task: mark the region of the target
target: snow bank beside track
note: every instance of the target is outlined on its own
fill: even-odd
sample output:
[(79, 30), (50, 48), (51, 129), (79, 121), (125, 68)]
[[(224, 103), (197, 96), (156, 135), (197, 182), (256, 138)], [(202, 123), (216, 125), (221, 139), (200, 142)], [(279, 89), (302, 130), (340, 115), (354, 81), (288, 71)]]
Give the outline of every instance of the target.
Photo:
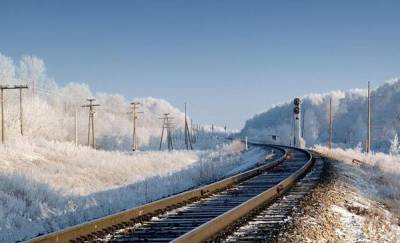
[(365, 193), (374, 200), (380, 201), (389, 207), (393, 213), (400, 217), (400, 155), (391, 155), (383, 153), (372, 153), (369, 155), (365, 153), (362, 153), (360, 149), (342, 149), (338, 148), (330, 150), (325, 147), (317, 146), (316, 150), (337, 160), (345, 162), (345, 163), (354, 165), (353, 160), (354, 159), (362, 162), (355, 162), (360, 164), (360, 173), (363, 173), (366, 180), (366, 184), (357, 183), (362, 189), (363, 187)]
[(96, 151), (83, 147), (76, 148), (73, 144), (52, 142), (42, 140), (32, 143), (25, 140), (17, 143), (11, 143), (0, 148), (0, 242), (9, 242), (28, 239), (39, 234), (53, 231), (143, 204), (150, 201), (220, 179), (226, 175), (226, 171), (230, 171), (240, 166), (248, 157), (260, 159), (266, 154), (261, 150), (252, 150), (243, 154), (244, 145), (237, 141), (220, 146), (214, 150), (196, 151), (150, 152), (129, 153)]
[[(332, 161), (328, 160), (327, 169), (322, 182), (306, 199), (302, 204), (299, 210), (290, 222), (285, 226), (286, 230), (280, 236), (281, 242), (400, 242), (400, 219), (386, 203), (383, 203), (381, 185), (375, 181), (370, 169), (365, 166), (360, 166), (351, 162)], [(348, 156), (354, 156), (348, 151), (341, 151)], [(324, 148), (319, 148), (319, 151), (328, 151)]]

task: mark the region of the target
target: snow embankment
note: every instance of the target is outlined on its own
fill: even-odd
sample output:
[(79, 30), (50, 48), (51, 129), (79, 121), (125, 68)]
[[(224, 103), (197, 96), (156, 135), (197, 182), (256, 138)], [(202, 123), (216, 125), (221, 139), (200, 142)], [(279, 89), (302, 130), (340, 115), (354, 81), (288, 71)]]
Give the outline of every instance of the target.
[(316, 150), (331, 157), (349, 164), (354, 164), (353, 159), (356, 159), (355, 163), (357, 164), (361, 163), (361, 170), (367, 182), (367, 185), (360, 185), (368, 188), (367, 193), (376, 200), (385, 203), (395, 213), (400, 216), (400, 155), (391, 155), (383, 153), (372, 153), (370, 154), (362, 153), (359, 148), (353, 149), (343, 149), (337, 148), (330, 151), (327, 147), (316, 146)]
[(149, 152), (127, 153), (99, 151), (92, 150), (86, 147), (76, 147), (72, 144), (63, 142), (51, 142), (44, 140), (38, 140), (34, 142), (24, 141), (14, 142), (0, 147), (0, 242), (9, 242), (31, 238), (40, 233), (50, 232), (133, 207), (219, 179), (225, 176), (227, 171), (231, 171), (238, 167), (249, 157), (258, 160), (264, 156), (265, 152), (252, 150), (247, 153), (242, 153), (244, 148), (242, 143), (235, 141), (212, 150), (197, 151)]
[[(284, 242), (400, 242), (400, 217), (398, 209), (400, 197), (395, 188), (399, 181), (395, 179), (398, 175), (399, 158), (382, 154), (374, 154), (368, 157), (357, 150), (347, 150), (335, 149), (331, 151), (324, 147), (316, 147), (316, 150), (329, 156), (338, 161), (328, 161), (326, 173), (322, 182), (302, 204), (300, 210), (289, 224), (286, 231), (280, 239)], [(391, 174), (385, 168), (390, 163), (393, 170)], [(353, 158), (365, 162), (365, 164), (353, 163)]]

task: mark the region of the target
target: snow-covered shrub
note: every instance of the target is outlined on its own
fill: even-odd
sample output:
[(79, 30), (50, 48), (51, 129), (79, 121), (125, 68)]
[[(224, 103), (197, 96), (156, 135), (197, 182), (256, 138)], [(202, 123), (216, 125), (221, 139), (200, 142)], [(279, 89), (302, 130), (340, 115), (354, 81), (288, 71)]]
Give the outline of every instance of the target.
[(220, 178), (225, 174), (226, 174), (226, 170), (221, 170), (220, 167), (221, 164), (225, 164), (226, 169), (233, 168), (236, 166), (238, 166), (239, 160), (235, 159), (245, 148), (244, 144), (237, 140), (236, 140), (231, 143), (218, 146), (215, 150), (211, 151), (204, 151), (200, 153), (200, 160), (197, 171), (199, 171), (198, 177), (193, 177), (197, 184), (203, 184), (218, 180)]

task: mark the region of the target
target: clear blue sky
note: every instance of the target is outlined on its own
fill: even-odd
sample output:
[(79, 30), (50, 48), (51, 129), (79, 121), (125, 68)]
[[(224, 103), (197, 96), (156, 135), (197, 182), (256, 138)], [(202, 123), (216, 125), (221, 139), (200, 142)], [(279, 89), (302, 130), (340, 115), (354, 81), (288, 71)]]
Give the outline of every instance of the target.
[(231, 127), (240, 128), (248, 117), (274, 104), (304, 93), (363, 87), (369, 79), (375, 86), (390, 78), (400, 76), (400, 1), (183, 1), (53, 1), (14, 1), (0, 0), (0, 52), (17, 59), (26, 53), (44, 58), (48, 69), (48, 75), (61, 84), (72, 81), (87, 82), (93, 90), (123, 94), (128, 98), (150, 96), (164, 98), (181, 109), (185, 100), (188, 104), (192, 116), (196, 122), (226, 124)]

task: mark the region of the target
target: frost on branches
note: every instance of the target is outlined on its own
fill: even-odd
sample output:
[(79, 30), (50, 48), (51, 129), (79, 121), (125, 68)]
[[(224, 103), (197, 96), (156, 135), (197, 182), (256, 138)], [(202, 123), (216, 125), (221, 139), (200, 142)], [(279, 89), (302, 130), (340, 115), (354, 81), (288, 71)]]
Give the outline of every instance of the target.
[[(117, 94), (93, 93), (85, 83), (70, 83), (62, 87), (58, 86), (54, 80), (47, 77), (45, 62), (39, 58), (32, 56), (24, 56), (16, 65), (11, 58), (0, 54), (0, 84), (5, 85), (26, 84), (30, 87), (28, 91), (23, 91), (24, 125), (24, 132), (27, 137), (33, 139), (44, 138), (48, 140), (72, 142), (75, 140), (75, 113), (77, 113), (78, 127), (78, 142), (83, 145), (87, 143), (87, 130), (88, 110), (80, 106), (87, 103), (86, 99), (94, 97), (101, 106), (96, 109), (96, 135), (98, 148), (106, 150), (120, 150), (127, 151), (131, 150), (132, 116), (129, 112), (131, 100)], [(140, 110), (144, 112), (137, 121), (137, 135), (138, 143), (141, 149), (154, 149), (158, 147), (162, 124), (159, 118), (165, 113), (170, 113), (174, 120), (176, 134), (173, 138), (177, 148), (183, 148), (182, 140), (184, 123), (184, 114), (164, 99), (148, 98), (134, 98), (141, 103)], [(5, 91), (5, 133), (7, 141), (11, 141), (19, 137), (19, 106), (18, 93), (10, 90)], [(198, 131), (198, 142), (195, 147), (199, 149), (208, 149), (220, 143), (224, 136), (221, 131), (214, 133), (212, 137), (207, 126), (202, 126)]]
[(391, 140), (389, 152), (392, 155), (398, 155), (400, 150), (400, 147), (397, 132), (392, 140)]

